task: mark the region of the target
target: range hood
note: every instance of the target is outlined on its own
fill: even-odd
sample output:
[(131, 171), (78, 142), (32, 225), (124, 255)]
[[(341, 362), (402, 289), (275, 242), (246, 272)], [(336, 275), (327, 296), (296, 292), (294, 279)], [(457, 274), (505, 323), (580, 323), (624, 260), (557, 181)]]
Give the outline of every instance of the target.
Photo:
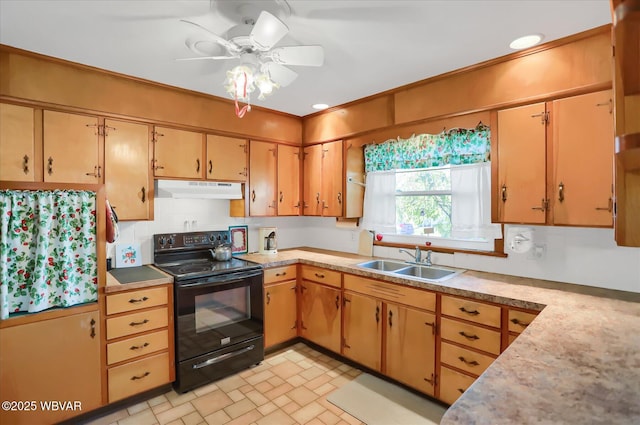
[(161, 198), (171, 198), (212, 199), (242, 199), (241, 183), (218, 182), (198, 181), (168, 180), (156, 180), (156, 197)]

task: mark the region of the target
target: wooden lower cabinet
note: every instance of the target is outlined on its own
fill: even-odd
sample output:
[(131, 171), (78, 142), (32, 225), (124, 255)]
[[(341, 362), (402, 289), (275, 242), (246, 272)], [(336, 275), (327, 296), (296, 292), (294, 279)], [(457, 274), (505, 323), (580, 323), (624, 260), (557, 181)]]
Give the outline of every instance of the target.
[(308, 340), (334, 352), (340, 353), (341, 311), (341, 289), (327, 286), (307, 280), (303, 279), (300, 286), (300, 336)]
[(383, 317), (382, 302), (377, 299), (345, 290), (343, 298), (343, 335), (342, 354), (346, 357), (376, 371), (381, 371), (382, 351), (382, 323)]
[(439, 387), (440, 391), (439, 399), (444, 402), (451, 405), (469, 388), (476, 378), (443, 366), (440, 369), (440, 383)]
[(108, 402), (111, 403), (172, 382), (175, 378), (174, 358), (173, 305), (173, 293), (171, 285), (158, 286), (122, 292), (107, 294), (106, 301), (106, 337)]
[(297, 336), (297, 296), (296, 265), (281, 267), (265, 270), (264, 279), (265, 286), (264, 291), (264, 321), (265, 347), (269, 347), (292, 339)]
[(435, 395), (435, 358), (436, 318), (435, 314), (404, 306), (388, 303), (386, 307), (386, 317), (385, 324), (386, 328), (385, 361), (384, 373), (388, 376), (429, 395)]
[[(51, 424), (66, 420), (100, 407), (102, 403), (102, 398), (99, 312), (98, 310), (0, 329), (0, 397), (1, 401), (36, 402), (35, 409), (29, 411), (21, 408), (14, 410), (0, 410), (0, 424)], [(66, 410), (44, 409), (39, 403), (56, 402), (79, 402), (82, 408)]]

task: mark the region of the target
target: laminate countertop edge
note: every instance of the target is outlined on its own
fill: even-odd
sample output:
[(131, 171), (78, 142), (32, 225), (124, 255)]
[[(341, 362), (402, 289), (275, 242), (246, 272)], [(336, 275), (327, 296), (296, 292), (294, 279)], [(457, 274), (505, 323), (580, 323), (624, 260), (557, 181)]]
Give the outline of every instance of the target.
[(109, 272), (106, 273), (107, 277), (106, 281), (105, 290), (106, 294), (114, 293), (136, 289), (140, 289), (150, 287), (161, 285), (172, 284), (173, 282), (173, 277), (157, 268), (152, 265), (144, 265), (143, 267), (151, 268), (164, 276), (162, 277), (135, 282), (127, 283), (121, 283)]
[(640, 298), (640, 294), (483, 272), (469, 271), (438, 284), (425, 283), (391, 276), (387, 273), (360, 268), (355, 264), (373, 258), (314, 249), (293, 249), (271, 254), (245, 254), (240, 257), (267, 267), (275, 267), (300, 263), (464, 297), (541, 311), (537, 317), (527, 328), (447, 411), (441, 421), (442, 425), (499, 424), (582, 424), (587, 423), (620, 424), (640, 423)]

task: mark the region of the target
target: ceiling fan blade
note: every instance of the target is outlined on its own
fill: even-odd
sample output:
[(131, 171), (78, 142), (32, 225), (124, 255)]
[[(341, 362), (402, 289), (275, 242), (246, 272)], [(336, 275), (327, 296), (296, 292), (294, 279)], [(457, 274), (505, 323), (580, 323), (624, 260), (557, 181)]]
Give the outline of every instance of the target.
[(270, 79), (281, 87), (285, 87), (292, 83), (296, 79), (298, 75), (296, 72), (280, 64), (273, 62), (268, 62), (263, 64), (264, 69), (268, 72)]
[(283, 47), (275, 48), (267, 54), (274, 62), (284, 65), (305, 66), (322, 66), (324, 61), (324, 50), (322, 46), (287, 46)]
[(240, 51), (240, 47), (206, 28), (206, 27), (191, 21), (181, 19), (180, 21), (187, 23), (200, 29), (206, 32), (214, 41), (218, 43), (224, 47), (229, 51), (234, 53)]
[(257, 50), (266, 51), (270, 49), (289, 32), (289, 28), (279, 19), (270, 13), (263, 10), (260, 14), (250, 34), (250, 40)]
[(238, 57), (239, 56), (206, 56), (202, 57), (196, 57), (184, 58), (180, 58), (174, 59), (177, 61), (187, 61), (208, 60), (219, 60), (234, 59)]

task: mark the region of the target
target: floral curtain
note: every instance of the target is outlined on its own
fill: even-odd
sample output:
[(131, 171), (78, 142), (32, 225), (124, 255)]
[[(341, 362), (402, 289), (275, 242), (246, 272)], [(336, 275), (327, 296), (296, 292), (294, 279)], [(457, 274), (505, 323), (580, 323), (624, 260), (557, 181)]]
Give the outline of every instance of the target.
[(391, 139), (379, 144), (365, 145), (365, 172), (407, 169), (418, 169), (451, 165), (472, 164), (490, 161), (490, 128), (480, 122), (474, 129), (454, 129), (434, 135), (430, 134), (414, 135), (407, 139)]
[(11, 314), (23, 312), (37, 312), (53, 307), (68, 307), (97, 300), (98, 288), (97, 276), (96, 193), (88, 191), (22, 191), (6, 190), (0, 193), (0, 319), (6, 319)]

